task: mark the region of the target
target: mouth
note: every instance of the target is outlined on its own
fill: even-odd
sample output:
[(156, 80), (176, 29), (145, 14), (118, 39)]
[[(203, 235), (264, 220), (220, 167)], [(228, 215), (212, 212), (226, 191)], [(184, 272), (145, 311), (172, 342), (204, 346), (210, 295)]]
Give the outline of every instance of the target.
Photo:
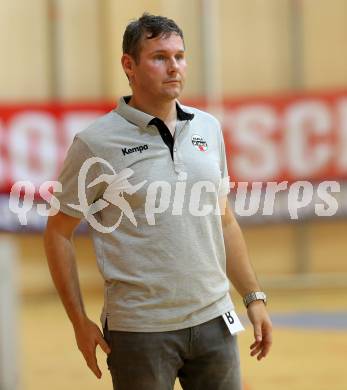
[(180, 81), (178, 80), (170, 80), (163, 83), (168, 84), (180, 83)]

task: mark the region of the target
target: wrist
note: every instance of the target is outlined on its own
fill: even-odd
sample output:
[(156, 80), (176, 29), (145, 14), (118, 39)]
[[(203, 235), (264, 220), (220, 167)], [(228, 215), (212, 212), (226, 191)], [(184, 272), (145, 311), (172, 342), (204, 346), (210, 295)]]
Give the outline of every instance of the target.
[(71, 318), (72, 325), (75, 330), (77, 330), (85, 325), (88, 320), (88, 318), (86, 314), (85, 313), (81, 313)]
[(266, 307), (266, 303), (265, 305), (264, 301), (260, 300), (255, 300), (257, 301), (254, 301), (248, 304), (247, 309), (247, 310), (262, 306), (262, 307)]

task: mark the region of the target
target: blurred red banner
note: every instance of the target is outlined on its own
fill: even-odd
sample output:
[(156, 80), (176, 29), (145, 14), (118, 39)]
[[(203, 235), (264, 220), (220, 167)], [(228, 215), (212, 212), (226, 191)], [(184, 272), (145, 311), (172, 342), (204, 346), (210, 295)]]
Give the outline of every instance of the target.
[[(230, 175), (232, 181), (287, 181), (308, 180), (314, 181), (347, 179), (347, 92), (343, 92), (306, 94), (257, 98), (225, 99), (221, 105), (209, 106), (200, 99), (187, 101), (186, 103), (209, 111), (216, 115), (221, 121), (224, 133)], [(21, 180), (30, 181), (38, 188), (44, 181), (56, 179), (67, 149), (76, 133), (82, 130), (100, 115), (112, 109), (115, 105), (108, 103), (86, 104), (70, 104), (50, 103), (48, 104), (0, 105), (0, 192), (8, 194), (14, 182)]]

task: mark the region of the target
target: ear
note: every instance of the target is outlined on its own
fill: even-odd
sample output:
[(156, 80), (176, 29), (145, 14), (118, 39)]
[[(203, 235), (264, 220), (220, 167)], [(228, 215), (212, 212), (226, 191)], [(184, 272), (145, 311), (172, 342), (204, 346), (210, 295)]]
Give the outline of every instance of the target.
[(129, 54), (123, 54), (121, 59), (121, 63), (124, 71), (129, 79), (133, 76), (134, 70), (135, 61), (134, 60)]

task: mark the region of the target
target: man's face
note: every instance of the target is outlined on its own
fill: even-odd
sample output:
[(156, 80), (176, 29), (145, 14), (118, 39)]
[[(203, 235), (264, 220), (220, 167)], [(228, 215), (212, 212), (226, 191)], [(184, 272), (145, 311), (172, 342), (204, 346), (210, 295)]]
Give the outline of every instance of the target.
[(130, 79), (131, 86), (135, 95), (144, 95), (154, 100), (170, 101), (178, 97), (184, 86), (187, 65), (185, 60), (184, 45), (181, 37), (175, 33), (167, 37), (160, 36), (152, 39), (144, 39), (142, 43), (138, 64), (132, 58), (131, 63), (131, 70), (127, 72)]

